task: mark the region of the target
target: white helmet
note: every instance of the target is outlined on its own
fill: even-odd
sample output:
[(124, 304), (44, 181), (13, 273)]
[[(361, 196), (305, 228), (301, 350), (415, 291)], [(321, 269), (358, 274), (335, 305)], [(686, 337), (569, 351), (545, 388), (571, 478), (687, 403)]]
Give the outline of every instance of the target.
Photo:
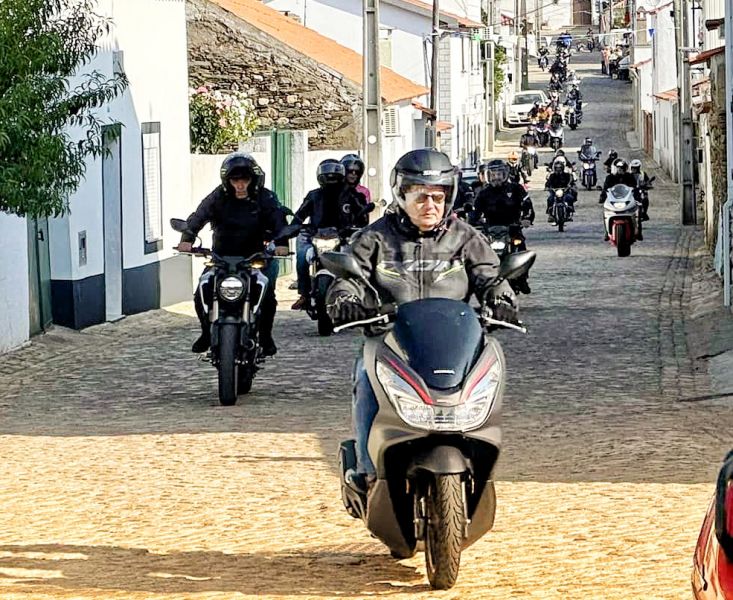
[(630, 161), (629, 165), (632, 172), (635, 171), (640, 171), (642, 166), (642, 162), (638, 159), (634, 159)]

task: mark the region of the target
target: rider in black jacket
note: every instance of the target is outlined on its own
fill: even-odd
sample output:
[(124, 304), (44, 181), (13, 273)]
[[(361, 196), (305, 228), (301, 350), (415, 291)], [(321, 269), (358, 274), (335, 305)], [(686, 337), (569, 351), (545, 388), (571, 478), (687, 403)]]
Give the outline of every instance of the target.
[(605, 202), (607, 195), (609, 189), (616, 185), (621, 184), (625, 185), (633, 189), (635, 199), (638, 203), (642, 203), (641, 195), (638, 188), (637, 179), (634, 174), (628, 172), (628, 165), (624, 159), (618, 159), (614, 164), (616, 172), (607, 176), (604, 183), (603, 189), (600, 196), (599, 205)]
[(488, 184), (478, 195), (470, 221), (474, 226), (485, 220), (486, 226), (507, 226), (516, 224), (525, 219), (533, 222), (535, 215), (531, 200), (525, 189), (520, 185), (509, 181), (509, 165), (500, 159), (496, 159), (488, 162)]
[(362, 211), (368, 205), (365, 195), (354, 187), (345, 184), (346, 169), (342, 163), (334, 159), (326, 159), (320, 163), (317, 169), (317, 179), (320, 187), (308, 192), (302, 204), (295, 214), (294, 223), (303, 223), (308, 219), (310, 227), (301, 231), (297, 241), (296, 264), (298, 291), (300, 296), (292, 306), (292, 310), (301, 310), (307, 306), (311, 283), (307, 254), (312, 245), (312, 234), (314, 230), (329, 228), (343, 229), (347, 227), (362, 227), (368, 224), (368, 215)]
[[(448, 218), (457, 192), (457, 176), (448, 157), (436, 149), (413, 150), (400, 158), (390, 176), (396, 209), (376, 221), (353, 237), (348, 249), (361, 269), (363, 277), (377, 289), (383, 302), (399, 305), (413, 300), (438, 297), (467, 301), (471, 295), (493, 307), (496, 319), (515, 321), (517, 313), (515, 296), (507, 282), (494, 286), (500, 261), (486, 239), (472, 227), (460, 220)], [(374, 477), (374, 468), (367, 451), (368, 436), (378, 405), (363, 365), (360, 360), (355, 370), (354, 402), (352, 406), (352, 416), (356, 439), (357, 468), (346, 473), (346, 481), (354, 488), (363, 491), (367, 489), (368, 480)], [(327, 299), (329, 314), (335, 323), (346, 323), (375, 316), (378, 307), (372, 294), (358, 279), (338, 279), (330, 288)]]
[[(275, 194), (264, 187), (264, 174), (252, 156), (241, 152), (231, 153), (223, 162), (220, 171), (222, 184), (204, 199), (194, 213), (189, 216), (187, 231), (183, 233), (177, 249), (183, 252), (190, 252), (197, 235), (208, 222), (213, 230), (213, 251), (220, 256), (240, 256), (247, 257), (264, 250), (266, 242), (274, 241), (274, 235), (286, 225), (285, 213)], [(277, 261), (272, 261), (262, 272), (271, 281), (261, 306), (260, 327), (260, 341), (264, 356), (274, 355), (277, 350), (272, 335), (276, 306), (275, 285), (278, 272)], [(207, 267), (200, 278), (199, 287), (194, 296), (195, 309), (201, 325), (201, 336), (193, 343), (192, 352), (204, 353), (210, 346), (210, 326), (208, 311), (213, 299), (213, 269)], [(277, 241), (276, 255), (288, 255), (287, 241)]]
[(545, 189), (550, 192), (547, 199), (547, 206), (548, 222), (553, 222), (552, 208), (555, 198), (553, 194), (554, 190), (561, 189), (565, 189), (565, 199), (569, 206), (571, 213), (574, 212), (574, 205), (577, 199), (577, 188), (576, 190), (573, 174), (566, 171), (564, 162), (559, 161), (555, 161), (552, 166), (552, 172), (546, 180)]

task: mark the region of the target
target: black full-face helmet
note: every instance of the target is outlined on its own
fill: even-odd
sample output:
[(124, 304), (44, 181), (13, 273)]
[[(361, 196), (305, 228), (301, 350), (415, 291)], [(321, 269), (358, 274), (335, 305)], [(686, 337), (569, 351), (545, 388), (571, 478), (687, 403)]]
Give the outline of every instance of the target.
[(622, 159), (619, 159), (614, 162), (614, 166), (617, 174), (624, 174), (628, 172), (628, 165), (626, 161)]
[(354, 169), (357, 173), (358, 179), (359, 181), (364, 174), (365, 170), (365, 164), (362, 159), (362, 158), (355, 154), (348, 154), (341, 158), (341, 163), (344, 167), (347, 172)]
[(345, 179), (345, 169), (342, 163), (335, 159), (326, 159), (319, 164), (317, 168), (317, 179), (320, 186), (329, 186), (343, 184)]
[(508, 163), (500, 159), (493, 159), (487, 165), (487, 179), (489, 184), (493, 187), (500, 187), (509, 179), (510, 169)]
[(445, 215), (449, 214), (455, 200), (458, 189), (458, 178), (453, 165), (447, 155), (437, 150), (428, 148), (409, 151), (397, 161), (390, 175), (390, 182), (393, 198), (401, 210), (405, 212), (405, 192), (409, 186), (419, 185), (443, 187), (445, 192)]
[(220, 176), (223, 189), (228, 193), (233, 194), (233, 188), (230, 183), (230, 179), (240, 177), (250, 179), (250, 184), (248, 188), (248, 192), (250, 196), (256, 194), (264, 184), (264, 173), (254, 158), (249, 154), (242, 152), (235, 152), (228, 155), (224, 160), (220, 168)]

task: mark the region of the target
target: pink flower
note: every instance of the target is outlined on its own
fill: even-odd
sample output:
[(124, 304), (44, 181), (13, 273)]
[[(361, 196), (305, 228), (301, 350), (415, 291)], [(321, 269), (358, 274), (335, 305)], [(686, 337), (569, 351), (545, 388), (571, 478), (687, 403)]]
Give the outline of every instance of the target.
[(209, 89), (205, 86), (201, 86), (195, 90), (198, 93), (208, 93)]
[(223, 128), (227, 126), (227, 122), (225, 118), (220, 118), (218, 124), (219, 122), (219, 126)]

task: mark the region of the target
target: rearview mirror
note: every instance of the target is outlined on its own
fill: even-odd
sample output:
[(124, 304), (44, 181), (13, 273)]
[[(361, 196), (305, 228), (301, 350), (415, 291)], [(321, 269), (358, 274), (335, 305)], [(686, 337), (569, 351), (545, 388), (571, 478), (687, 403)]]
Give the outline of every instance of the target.
[(656, 176), (652, 176), (654, 177), (650, 178), (649, 183), (651, 183), (655, 181), (656, 180)]
[(185, 233), (188, 229), (188, 225), (187, 221), (182, 219), (172, 218), (170, 220), (170, 224), (173, 230), (180, 233)]
[(290, 238), (294, 237), (299, 233), (301, 229), (301, 225), (298, 223), (292, 223), (294, 224), (287, 225), (277, 232), (274, 239)]
[(364, 279), (360, 267), (352, 255), (340, 252), (332, 252), (324, 252), (319, 258), (323, 266), (340, 278), (349, 278)]
[(533, 265), (536, 259), (536, 253), (531, 251), (523, 251), (507, 255), (501, 262), (499, 269), (498, 277), (504, 280), (511, 280), (519, 278), (528, 272)]

